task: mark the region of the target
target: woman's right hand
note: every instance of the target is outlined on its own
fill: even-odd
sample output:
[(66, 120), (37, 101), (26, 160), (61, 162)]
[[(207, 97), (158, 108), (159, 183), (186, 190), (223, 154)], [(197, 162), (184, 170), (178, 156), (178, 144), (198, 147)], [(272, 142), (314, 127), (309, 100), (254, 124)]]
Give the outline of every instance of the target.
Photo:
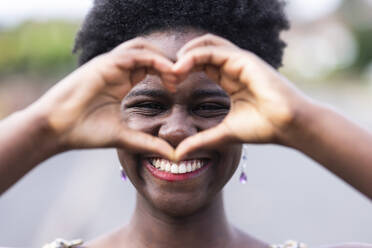
[(30, 107), (39, 112), (43, 113), (48, 129), (52, 131), (53, 135), (57, 139), (58, 147), (62, 150), (89, 148), (114, 147), (154, 153), (170, 158), (174, 149), (165, 141), (147, 134), (129, 129), (121, 119), (121, 101), (136, 84), (145, 78), (147, 74), (156, 74), (161, 77), (165, 85), (170, 89), (176, 77), (171, 75), (173, 63), (169, 60), (155, 47), (143, 39), (138, 38), (124, 43), (110, 52), (95, 58), (68, 76), (56, 85), (39, 100)]

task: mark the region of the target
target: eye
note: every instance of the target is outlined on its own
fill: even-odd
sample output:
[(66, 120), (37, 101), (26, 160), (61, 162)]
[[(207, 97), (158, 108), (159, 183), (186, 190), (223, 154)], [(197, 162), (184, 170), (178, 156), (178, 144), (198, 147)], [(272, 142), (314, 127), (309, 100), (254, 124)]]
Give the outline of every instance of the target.
[(213, 117), (224, 115), (227, 115), (231, 107), (224, 104), (216, 103), (203, 103), (194, 107), (192, 111), (194, 113), (197, 115), (208, 118)]
[(165, 106), (159, 103), (155, 102), (143, 102), (145, 103), (140, 103), (135, 105), (134, 107), (138, 108), (147, 109), (160, 110), (164, 110), (166, 109)]
[(148, 101), (146, 102), (142, 102), (131, 105), (133, 106), (128, 106), (128, 109), (133, 113), (146, 116), (154, 116), (162, 113), (167, 110), (167, 109), (166, 105), (163, 104), (158, 102)]

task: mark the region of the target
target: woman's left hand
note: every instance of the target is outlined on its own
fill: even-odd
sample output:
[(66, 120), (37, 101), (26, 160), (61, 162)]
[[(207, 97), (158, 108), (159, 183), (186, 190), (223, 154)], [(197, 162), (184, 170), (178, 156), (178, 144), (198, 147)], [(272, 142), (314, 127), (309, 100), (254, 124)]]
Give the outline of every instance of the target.
[(176, 158), (180, 159), (188, 153), (201, 148), (206, 149), (229, 143), (282, 143), (281, 138), (283, 134), (289, 128), (302, 104), (306, 102), (306, 98), (293, 87), (289, 81), (284, 78), (273, 68), (255, 55), (236, 46), (230, 42), (214, 35), (209, 34), (191, 41), (178, 52), (178, 61), (174, 67), (174, 72), (181, 78), (186, 77), (191, 71), (204, 71), (210, 78), (214, 80), (230, 95), (232, 105), (229, 113), (222, 123), (215, 127), (199, 133), (184, 140), (178, 147), (176, 151)]

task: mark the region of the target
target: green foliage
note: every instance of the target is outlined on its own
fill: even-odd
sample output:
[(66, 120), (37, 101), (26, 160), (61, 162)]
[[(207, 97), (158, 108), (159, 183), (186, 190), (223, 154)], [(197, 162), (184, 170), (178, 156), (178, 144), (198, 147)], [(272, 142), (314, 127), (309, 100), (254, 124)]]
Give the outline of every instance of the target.
[(27, 22), (13, 29), (9, 30), (0, 31), (0, 76), (3, 75), (18, 73), (27, 74), (54, 74), (64, 72), (72, 69), (75, 65), (75, 58), (72, 53), (72, 48), (75, 35), (78, 29), (78, 24), (74, 23), (69, 23), (62, 21), (44, 22), (46, 23)]
[(365, 69), (372, 61), (372, 28), (368, 29), (359, 30), (355, 31), (355, 36), (358, 43), (359, 48), (360, 52), (358, 56), (357, 60), (354, 66), (355, 67), (359, 69)]

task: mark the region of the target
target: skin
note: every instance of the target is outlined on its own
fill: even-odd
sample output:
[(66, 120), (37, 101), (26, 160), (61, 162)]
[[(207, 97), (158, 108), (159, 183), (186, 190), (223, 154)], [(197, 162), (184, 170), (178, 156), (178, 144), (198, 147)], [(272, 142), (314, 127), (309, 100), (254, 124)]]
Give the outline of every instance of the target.
[[(168, 182), (156, 178), (141, 164), (148, 155), (128, 152), (124, 150), (118, 150), (120, 160), (125, 169), (128, 176), (138, 192), (136, 209), (130, 225), (119, 232), (117, 240), (132, 247), (238, 247), (240, 243), (246, 242), (257, 247), (263, 247), (264, 245), (234, 229), (227, 221), (224, 210), (221, 190), (235, 172), (240, 159), (241, 145), (230, 145), (208, 150), (204, 149), (188, 154), (187, 159), (208, 157), (213, 161), (209, 169), (196, 178), (180, 182)], [(123, 101), (123, 118), (128, 127), (162, 138), (175, 148), (186, 138), (215, 126), (223, 120), (229, 111), (230, 105), (230, 100), (226, 92), (203, 73), (195, 72), (189, 75), (177, 85), (175, 92), (169, 92), (162, 84), (158, 77), (152, 76), (148, 77), (134, 88)], [(182, 35), (174, 33), (154, 33), (144, 38), (161, 49), (166, 57), (175, 60), (177, 52), (189, 41), (202, 34), (193, 31)], [(97, 246), (115, 246), (115, 243), (104, 242)], [(113, 240), (110, 236), (105, 240)], [(145, 244), (136, 240), (142, 240)], [(142, 93), (145, 89), (147, 94)]]
[[(173, 31), (159, 32), (127, 42), (110, 52), (100, 56), (85, 65), (60, 82), (37, 102), (28, 108), (11, 116), (0, 123), (0, 192), (3, 192), (39, 163), (58, 153), (68, 150), (83, 148), (114, 147), (118, 148), (119, 159), (137, 190), (137, 207), (130, 224), (88, 245), (88, 247), (219, 247), (268, 247), (265, 243), (244, 234), (229, 224), (224, 213), (221, 190), (235, 170), (239, 159), (241, 143), (275, 143), (298, 149), (350, 184), (368, 197), (372, 199), (372, 152), (372, 135), (329, 108), (314, 102), (295, 89), (291, 83), (258, 57), (237, 47), (225, 39), (193, 30), (181, 32)], [(203, 156), (214, 158), (212, 166), (197, 178), (172, 184), (155, 178), (141, 165), (141, 160), (154, 155), (176, 161)], [(199, 89), (226, 92), (230, 97), (230, 102), (223, 96), (192, 98), (192, 94)], [(142, 89), (162, 91), (163, 96), (129, 96), (134, 92)], [(145, 106), (143, 101), (160, 102), (163, 107)], [(201, 108), (205, 102), (214, 103), (225, 107)], [(35, 139), (40, 150), (34, 153)], [(357, 245), (346, 246), (340, 245), (336, 247), (361, 247)], [(29, 154), (26, 160), (24, 154)]]

